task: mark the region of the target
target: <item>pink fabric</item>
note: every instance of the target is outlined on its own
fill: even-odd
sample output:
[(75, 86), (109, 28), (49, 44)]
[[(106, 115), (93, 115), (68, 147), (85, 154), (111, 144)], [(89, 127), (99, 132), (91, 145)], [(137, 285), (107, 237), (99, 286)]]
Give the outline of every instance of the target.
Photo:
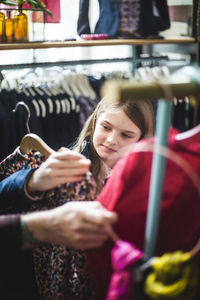
[[(113, 227), (119, 238), (134, 244), (136, 248), (143, 252), (149, 191), (150, 176), (152, 159), (152, 153), (148, 152), (133, 152), (120, 160), (116, 165), (102, 192), (99, 196), (97, 200), (101, 202), (107, 209), (116, 211), (119, 216), (117, 224)], [(172, 252), (177, 250), (190, 251), (197, 242), (200, 236), (200, 201), (198, 192), (192, 181), (184, 171), (173, 162), (167, 160), (164, 182), (163, 196), (161, 206), (161, 214), (155, 255), (159, 256), (166, 252)], [(107, 241), (104, 246), (95, 250), (87, 251), (87, 259), (92, 280), (99, 299), (104, 300), (108, 289), (109, 283), (112, 273), (111, 259), (110, 254), (114, 244), (112, 241)], [(181, 140), (176, 139), (178, 131), (172, 128), (169, 133), (169, 148), (173, 150), (193, 168), (200, 177), (200, 126), (197, 126), (195, 133)]]
[(45, 0), (46, 7), (52, 12), (53, 16), (53, 18), (52, 18), (46, 14), (45, 15), (45, 23), (60, 23), (61, 16), (60, 1), (61, 0)]
[(120, 240), (116, 242), (116, 243), (112, 251), (112, 264), (114, 272), (112, 275), (108, 292), (106, 300), (120, 300), (127, 299), (131, 298), (130, 291), (133, 295), (133, 287), (131, 283), (133, 278), (132, 277), (132, 273), (133, 267), (136, 262), (143, 257), (143, 253), (132, 245), (132, 244), (125, 241)]
[[(47, 23), (60, 23), (61, 16), (60, 1), (61, 0), (41, 0), (52, 13), (53, 14), (53, 18), (52, 18), (46, 14), (44, 16), (44, 22)], [(30, 5), (26, 4), (24, 4), (23, 7), (26, 8), (31, 8)]]
[(102, 40), (107, 39), (109, 38), (108, 34), (82, 34), (81, 37), (82, 39), (87, 40)]

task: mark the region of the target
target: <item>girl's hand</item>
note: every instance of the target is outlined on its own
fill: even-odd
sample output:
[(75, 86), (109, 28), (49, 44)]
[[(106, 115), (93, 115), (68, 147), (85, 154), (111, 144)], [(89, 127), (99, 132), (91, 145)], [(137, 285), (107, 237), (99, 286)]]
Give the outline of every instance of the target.
[(68, 182), (72, 182), (81, 181), (84, 174), (88, 172), (91, 164), (91, 161), (87, 159), (82, 155), (66, 148), (61, 148), (59, 151), (52, 154), (49, 157), (36, 171), (34, 171), (27, 185), (27, 189), (29, 193), (31, 193), (39, 191), (43, 191), (51, 189), (58, 185), (63, 184)]

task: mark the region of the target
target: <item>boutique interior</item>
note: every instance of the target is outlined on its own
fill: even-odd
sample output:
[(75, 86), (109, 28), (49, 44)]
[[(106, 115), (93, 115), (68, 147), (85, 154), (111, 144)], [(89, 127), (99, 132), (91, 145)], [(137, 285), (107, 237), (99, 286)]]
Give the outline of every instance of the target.
[[(147, 101), (152, 105), (155, 130), (150, 137), (143, 136), (127, 155), (127, 164), (124, 157), (120, 158), (99, 195), (95, 196), (92, 191), (91, 179), (80, 186), (73, 183), (65, 188), (60, 185), (55, 189), (45, 194), (45, 199), (31, 205), (28, 212), (41, 211), (54, 208), (70, 201), (83, 201), (99, 199), (105, 208), (118, 213), (118, 220), (110, 234), (109, 241), (99, 248), (86, 251), (54, 244), (35, 246), (30, 252), (38, 295), (30, 286), (28, 299), (22, 291), (25, 284), (6, 282), (4, 287), (13, 289), (13, 294), (2, 299), (14, 299), (55, 300), (63, 299), (78, 300), (112, 300), (123, 299), (148, 300), (153, 299), (200, 300), (200, 122), (200, 1), (196, 0), (145, 0), (83, 0), (7, 1), (0, 1), (0, 177), (2, 182), (12, 174), (22, 169), (39, 168), (50, 156), (64, 147), (71, 149), (85, 125), (103, 99), (107, 97), (113, 102), (121, 105), (127, 101)], [(14, 203), (7, 208), (4, 202), (0, 209), (0, 215), (26, 213), (27, 211), (17, 211)], [(20, 257), (20, 278), (30, 277), (28, 266), (24, 268), (23, 250)], [(9, 264), (9, 273), (16, 266)], [(17, 259), (12, 248), (13, 260)]]

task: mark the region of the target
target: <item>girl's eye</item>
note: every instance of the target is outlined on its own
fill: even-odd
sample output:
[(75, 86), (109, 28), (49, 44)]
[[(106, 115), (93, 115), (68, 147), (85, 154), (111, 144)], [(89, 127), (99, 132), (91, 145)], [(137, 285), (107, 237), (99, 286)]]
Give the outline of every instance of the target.
[(104, 125), (101, 126), (107, 131), (111, 130), (110, 129), (108, 126)]
[(125, 133), (122, 133), (122, 135), (124, 138), (131, 139), (133, 137)]

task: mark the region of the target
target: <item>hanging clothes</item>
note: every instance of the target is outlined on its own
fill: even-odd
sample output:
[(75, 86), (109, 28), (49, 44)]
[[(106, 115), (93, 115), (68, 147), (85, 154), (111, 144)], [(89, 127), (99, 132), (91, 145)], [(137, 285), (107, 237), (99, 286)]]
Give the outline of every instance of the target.
[[(102, 192), (97, 199), (108, 209), (117, 212), (119, 216), (118, 223), (114, 226), (114, 230), (121, 239), (133, 244), (143, 252), (147, 211), (150, 178), (152, 158), (152, 153), (148, 152), (132, 152), (120, 160), (116, 165)], [(200, 220), (199, 222), (200, 206), (199, 195), (193, 183), (184, 171), (179, 166), (168, 160), (166, 169), (161, 209), (161, 213), (156, 251), (155, 255), (159, 256), (167, 252), (172, 252), (177, 250), (188, 251), (193, 248), (200, 236)], [(111, 250), (114, 246), (113, 242), (108, 241), (99, 249), (87, 251), (87, 260), (89, 269), (93, 284), (97, 294), (98, 299), (105, 299), (109, 282), (112, 272), (110, 257)], [(179, 140), (180, 134), (176, 129), (172, 128), (169, 133), (169, 148), (176, 152), (181, 158), (185, 160), (196, 172), (200, 177), (200, 125), (198, 125), (189, 137), (189, 131), (185, 137)], [(152, 140), (148, 140), (147, 144), (152, 142)]]
[(112, 250), (111, 256), (112, 261), (113, 273), (110, 281), (109, 288), (106, 298), (106, 300), (119, 300), (132, 299), (135, 291), (134, 285), (133, 270), (138, 261), (142, 259), (143, 255), (142, 251), (141, 251), (136, 248), (130, 243), (120, 240), (118, 240), (115, 244), (114, 248)]
[[(49, 245), (45, 245), (32, 250), (33, 260), (36, 280), (40, 295), (40, 300), (65, 299), (77, 300), (84, 299), (92, 300), (94, 296), (93, 291), (90, 285), (90, 280), (87, 268), (84, 251), (67, 248), (63, 246)], [(44, 199), (39, 201), (35, 201), (31, 206), (30, 211), (37, 211), (54, 208), (70, 201), (87, 201), (95, 199), (96, 195), (96, 184), (90, 172), (89, 171), (81, 182), (61, 185), (52, 190), (46, 192)], [(39, 167), (45, 159), (39, 152), (33, 152), (23, 155), (17, 147), (15, 152), (7, 157), (0, 165), (0, 173), (3, 179), (4, 178), (17, 171), (23, 169)], [(20, 202), (15, 204), (14, 212), (22, 213), (22, 208)]]
[[(118, 29), (119, 19), (118, 7), (117, 0), (98, 0), (99, 4), (100, 14), (99, 18), (95, 27), (94, 33), (97, 34), (108, 34), (109, 38), (112, 38), (116, 36), (116, 33)], [(79, 13), (77, 25), (77, 31), (79, 35), (84, 34), (91, 34), (91, 32), (88, 15), (89, 9), (89, 0), (80, 0), (79, 5)]]
[(106, 300), (122, 300), (143, 299), (176, 300), (194, 300), (199, 299), (199, 295), (200, 291), (199, 286), (199, 277), (200, 271), (196, 262), (196, 254), (198, 254), (200, 249), (200, 240), (190, 252), (185, 252), (178, 250), (171, 253), (166, 253), (159, 257), (154, 257), (147, 260), (143, 257), (143, 253), (130, 243), (121, 240), (117, 240), (111, 254), (113, 273), (110, 282)]
[[(76, 140), (86, 120), (95, 108), (99, 100), (90, 84), (89, 80), (87, 81), (88, 85), (87, 87), (86, 82), (87, 76), (82, 74), (81, 79), (79, 74), (74, 73), (75, 79), (74, 89), (81, 86), (82, 81), (82, 88), (87, 88), (87, 96), (80, 92), (78, 96), (73, 94), (74, 90), (68, 92), (72, 93), (70, 95), (67, 91), (68, 80), (63, 81), (66, 90), (62, 87), (57, 88), (57, 85), (61, 84), (64, 77), (64, 70), (58, 79), (58, 82), (53, 83), (49, 86), (38, 79), (37, 84), (26, 87), (26, 81), (23, 83), (24, 78), (18, 79), (20, 83), (21, 89), (7, 89), (3, 86), (0, 95), (0, 138), (1, 142), (0, 147), (0, 161), (6, 157), (16, 149), (24, 135), (28, 133), (26, 128), (27, 116), (27, 111), (22, 107), (18, 108), (17, 112), (13, 112), (17, 103), (24, 102), (28, 108), (30, 113), (29, 126), (31, 133), (34, 133), (41, 137), (50, 147), (57, 151), (61, 146), (69, 147)], [(46, 81), (50, 80), (50, 75), (45, 77)], [(92, 92), (95, 97), (91, 98)], [(83, 76), (85, 76), (85, 83), (83, 80)], [(89, 87), (91, 90), (91, 95), (89, 92)], [(27, 81), (28, 76), (27, 74), (26, 79)]]
[(172, 253), (166, 253), (160, 257), (155, 257), (150, 261), (151, 269), (147, 275), (144, 284), (144, 294), (148, 295), (148, 299), (153, 299), (166, 300), (164, 299), (178, 300), (182, 299), (187, 300), (194, 300), (199, 299), (199, 274), (198, 265), (196, 265), (196, 261), (193, 256), (188, 252), (176, 251)]

